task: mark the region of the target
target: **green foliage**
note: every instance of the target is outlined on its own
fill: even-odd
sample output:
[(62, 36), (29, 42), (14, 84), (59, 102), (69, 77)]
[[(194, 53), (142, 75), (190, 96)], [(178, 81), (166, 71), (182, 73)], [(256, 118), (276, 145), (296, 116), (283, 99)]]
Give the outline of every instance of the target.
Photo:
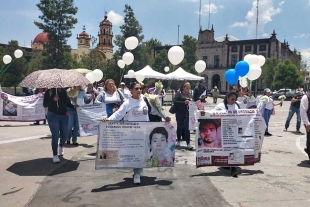
[(277, 66), (279, 62), (276, 58), (268, 58), (265, 63), (263, 67), (262, 68), (262, 77), (261, 75), (264, 85), (266, 85), (268, 87), (272, 87)]
[(274, 83), (273, 85), (275, 89), (286, 88), (295, 89), (302, 85), (303, 83), (303, 79), (300, 72), (296, 66), (288, 60), (283, 63), (279, 63), (276, 69), (274, 81)]
[(92, 70), (99, 68), (102, 68), (105, 61), (104, 60), (104, 53), (96, 49), (92, 49), (89, 54), (84, 54), (81, 59), (80, 62), (82, 68), (86, 68)]
[(155, 38), (151, 38), (151, 39), (147, 41), (146, 45), (146, 49), (149, 55), (150, 53), (151, 55), (151, 51), (152, 47), (162, 46), (162, 44), (159, 40)]
[[(22, 80), (25, 76), (27, 72), (26, 67), (26, 60), (23, 55), (21, 58), (16, 58), (14, 57), (14, 53), (16, 49), (20, 49), (17, 41), (10, 41), (8, 46), (6, 48), (0, 47), (0, 54), (1, 60), (4, 55), (10, 55), (12, 58), (12, 63), (8, 65), (4, 65), (2, 61), (1, 62), (0, 66), (0, 70), (2, 70), (2, 68), (6, 68), (4, 73), (2, 74), (0, 78), (0, 82), (2, 86), (13, 87), (17, 86)], [(24, 55), (25, 53), (26, 55), (26, 50), (22, 50)]]
[(167, 73), (164, 70), (165, 67), (168, 66), (169, 66), (168, 53), (166, 50), (162, 50), (159, 54), (157, 54), (155, 58), (153, 63), (152, 64), (152, 68), (157, 71), (161, 73)]
[(196, 54), (197, 44), (197, 39), (191, 36), (185, 35), (182, 42), (182, 47), (185, 53), (184, 59), (180, 64), (181, 67), (188, 72), (189, 72), (196, 75), (198, 74), (195, 69), (195, 64), (197, 60)]
[(42, 70), (47, 69), (44, 64), (47, 58), (47, 54), (46, 51), (39, 50), (35, 50), (35, 48), (32, 52), (32, 56), (31, 57), (30, 62), (27, 63), (27, 74), (29, 74), (33, 72), (38, 70)]
[(34, 24), (44, 31), (48, 33), (49, 43), (44, 46), (48, 54), (44, 60), (44, 64), (45, 68), (66, 68), (68, 69), (75, 64), (66, 59), (69, 56), (66, 53), (70, 52), (70, 47), (67, 43), (67, 39), (72, 36), (71, 30), (77, 22), (77, 20), (74, 16), (77, 12), (78, 8), (74, 6), (74, 0), (40, 0), (40, 3), (37, 4), (38, 9), (43, 13), (38, 17), (44, 22), (39, 22), (35, 21)]

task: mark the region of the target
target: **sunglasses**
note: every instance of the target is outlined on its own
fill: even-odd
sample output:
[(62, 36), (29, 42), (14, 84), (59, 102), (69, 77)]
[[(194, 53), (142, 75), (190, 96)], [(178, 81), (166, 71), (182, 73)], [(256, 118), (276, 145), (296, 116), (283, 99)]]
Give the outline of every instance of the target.
[(230, 99), (231, 101), (235, 101), (237, 99), (231, 98)]
[(138, 91), (139, 90), (141, 90), (141, 88), (140, 87), (134, 88), (134, 89)]

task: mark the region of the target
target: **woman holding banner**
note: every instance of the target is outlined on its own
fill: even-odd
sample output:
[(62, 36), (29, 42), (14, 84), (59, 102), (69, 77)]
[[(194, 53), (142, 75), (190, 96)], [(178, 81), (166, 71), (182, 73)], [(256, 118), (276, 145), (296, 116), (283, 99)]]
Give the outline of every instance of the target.
[[(141, 86), (138, 82), (134, 82), (130, 84), (129, 89), (131, 93), (131, 97), (124, 102), (117, 111), (112, 114), (109, 118), (103, 118), (102, 121), (115, 120), (121, 120), (124, 118), (125, 121), (142, 122), (149, 122), (149, 116), (148, 111), (150, 110), (147, 105), (141, 93)], [(136, 168), (132, 170), (134, 171), (134, 173), (133, 178), (133, 182), (136, 184), (142, 183), (140, 178), (143, 172), (143, 168)]]

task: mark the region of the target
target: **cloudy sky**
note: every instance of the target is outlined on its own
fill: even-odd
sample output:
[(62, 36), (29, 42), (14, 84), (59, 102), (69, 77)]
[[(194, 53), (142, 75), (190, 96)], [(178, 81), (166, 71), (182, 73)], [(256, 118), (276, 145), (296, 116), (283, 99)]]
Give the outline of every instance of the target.
[[(180, 24), (180, 42), (184, 35), (190, 35), (197, 38), (199, 26), (199, 0), (93, 0), (89, 1), (81, 0), (76, 0), (75, 4), (79, 9), (77, 14), (78, 22), (73, 31), (73, 35), (68, 41), (72, 48), (76, 48), (77, 44), (76, 35), (82, 31), (84, 24), (88, 33), (92, 35), (97, 35), (99, 28), (99, 23), (103, 19), (105, 11), (108, 12), (108, 16), (113, 25), (113, 31), (115, 35), (120, 33), (119, 26), (123, 23), (124, 7), (126, 3), (130, 4), (134, 10), (136, 17), (143, 28), (143, 33), (145, 36), (145, 41), (153, 37), (158, 39), (164, 44), (177, 44), (177, 29)], [(301, 52), (305, 60), (310, 64), (310, 27), (307, 23), (310, 18), (310, 0), (259, 0), (259, 15), (258, 38), (270, 37), (271, 32), (275, 29), (279, 40), (283, 42), (284, 39), (288, 41), (292, 50), (295, 48)], [(209, 9), (209, 0), (201, 0), (202, 4), (201, 15), (201, 21), (202, 29), (208, 29), (209, 15), (210, 10), (210, 23), (214, 25), (215, 37), (220, 37), (227, 33), (239, 39), (256, 39), (256, 0), (212, 0)], [(40, 13), (36, 6), (39, 0), (29, 0), (25, 1), (15, 0), (10, 0), (0, 6), (0, 26), (1, 30), (0, 43), (6, 43), (11, 40), (18, 40), (20, 45), (25, 46), (30, 46), (31, 42), (40, 31), (33, 23), (38, 17)]]

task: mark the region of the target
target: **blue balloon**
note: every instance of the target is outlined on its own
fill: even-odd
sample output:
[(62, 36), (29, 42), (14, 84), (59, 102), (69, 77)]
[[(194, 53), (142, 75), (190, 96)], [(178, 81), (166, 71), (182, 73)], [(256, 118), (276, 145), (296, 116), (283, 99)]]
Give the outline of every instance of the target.
[(250, 67), (250, 66), (247, 62), (243, 61), (239, 61), (236, 65), (235, 67), (236, 73), (237, 75), (242, 77), (248, 74)]
[(225, 76), (224, 76), (226, 81), (230, 84), (235, 84), (237, 83), (239, 78), (237, 74), (235, 69), (230, 69), (226, 71)]

